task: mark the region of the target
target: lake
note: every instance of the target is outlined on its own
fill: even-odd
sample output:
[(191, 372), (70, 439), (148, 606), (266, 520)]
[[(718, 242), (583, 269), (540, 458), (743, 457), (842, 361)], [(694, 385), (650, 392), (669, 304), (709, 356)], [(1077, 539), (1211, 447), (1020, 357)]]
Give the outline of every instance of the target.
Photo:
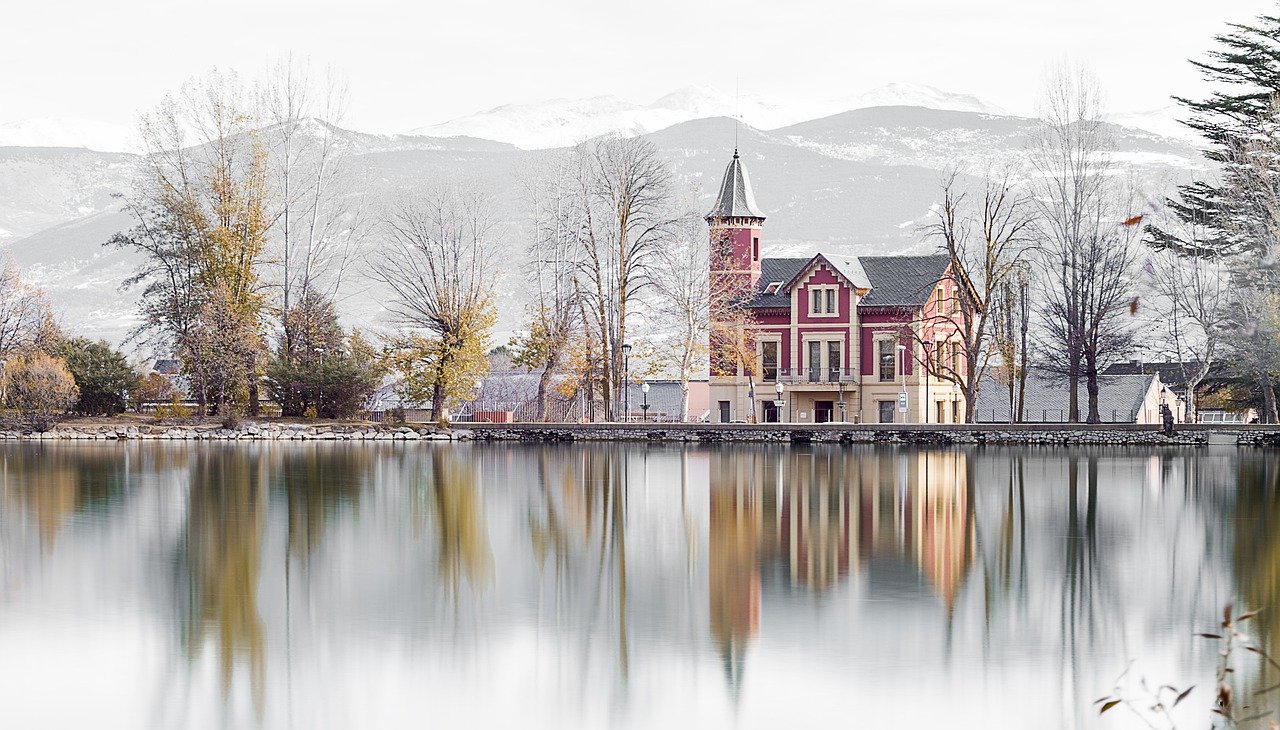
[[(1024, 448), (927, 449), (880, 447), (266, 443), (45, 443), (0, 445), (0, 728), (840, 727), (1052, 728), (1145, 727), (1126, 706), (1099, 718), (1093, 701), (1120, 686), (1197, 685), (1175, 716), (1185, 726), (1208, 727), (1218, 644), (1192, 634), (1215, 630), (1225, 603), (1262, 610), (1248, 633), (1270, 651), (1280, 622), (1280, 453), (1260, 449)], [(1270, 709), (1280, 692), (1252, 695), (1280, 677), (1252, 655), (1234, 657), (1236, 694)]]

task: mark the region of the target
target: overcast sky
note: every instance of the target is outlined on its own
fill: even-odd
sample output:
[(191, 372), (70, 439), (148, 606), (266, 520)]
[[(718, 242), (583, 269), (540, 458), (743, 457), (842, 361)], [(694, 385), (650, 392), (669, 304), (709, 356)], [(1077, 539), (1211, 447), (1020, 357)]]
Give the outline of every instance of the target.
[(216, 66), (254, 75), (285, 54), (308, 59), (314, 68), (333, 67), (346, 77), (352, 99), (345, 127), (395, 133), (503, 104), (609, 94), (644, 103), (686, 84), (708, 84), (731, 92), (737, 81), (743, 94), (812, 100), (844, 96), (890, 82), (921, 84), (973, 95), (1017, 113), (1031, 113), (1046, 65), (1065, 56), (1091, 64), (1103, 83), (1111, 111), (1143, 111), (1167, 105), (1170, 94), (1194, 94), (1203, 88), (1186, 58), (1202, 56), (1224, 24), (1279, 10), (1277, 0), (1076, 0), (931, 0), (730, 2), (690, 0), (524, 0), (509, 2), (334, 1), (202, 0), (4, 0), (0, 49), (0, 123), (34, 117), (72, 117), (128, 124), (184, 80)]

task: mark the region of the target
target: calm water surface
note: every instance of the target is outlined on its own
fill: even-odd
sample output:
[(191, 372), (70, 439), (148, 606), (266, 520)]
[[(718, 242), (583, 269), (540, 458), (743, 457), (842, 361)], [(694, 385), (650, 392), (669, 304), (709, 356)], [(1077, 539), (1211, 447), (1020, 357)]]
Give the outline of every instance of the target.
[[(1217, 648), (1190, 635), (1211, 628), (1226, 601), (1264, 610), (1254, 632), (1268, 647), (1279, 642), (1268, 618), (1280, 625), (1280, 455), (1267, 451), (861, 448), (269, 444), (8, 445), (0, 449), (0, 728), (834, 727), (1061, 728), (1135, 726), (1121, 709), (1098, 720), (1091, 705), (1132, 661), (1131, 677), (1200, 687), (1179, 710), (1185, 724), (1205, 728)], [(1253, 658), (1238, 664), (1238, 691), (1247, 693), (1278, 681)]]

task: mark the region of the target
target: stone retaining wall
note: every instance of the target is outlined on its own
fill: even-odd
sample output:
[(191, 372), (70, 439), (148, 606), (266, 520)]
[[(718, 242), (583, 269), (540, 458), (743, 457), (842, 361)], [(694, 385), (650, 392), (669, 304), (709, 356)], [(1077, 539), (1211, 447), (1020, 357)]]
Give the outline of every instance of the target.
[[(643, 441), (721, 443), (833, 443), (950, 445), (957, 444), (1127, 445), (1206, 445), (1209, 441), (1209, 432), (1201, 430), (1180, 432), (1167, 437), (1158, 430), (1115, 429), (1091, 427), (999, 430), (987, 427), (963, 428), (896, 427), (890, 428), (840, 427), (807, 428), (803, 427), (713, 427), (683, 424), (670, 426), (584, 425), (477, 425), (473, 429), (474, 439), (485, 441), (565, 442), (576, 441)], [(1280, 443), (1280, 433), (1271, 435)]]
[(371, 424), (350, 426), (264, 423), (246, 423), (232, 430), (215, 425), (79, 425), (74, 424), (60, 424), (50, 431), (34, 432), (0, 431), (0, 439), (15, 440), (194, 440), (323, 441), (440, 441), (463, 440), (470, 438), (470, 430), (442, 430), (431, 427), (389, 427)]
[(980, 444), (1105, 445), (1175, 445), (1236, 444), (1250, 446), (1280, 446), (1280, 428), (1186, 426), (1169, 438), (1152, 426), (1016, 426), (862, 425), (783, 426), (730, 424), (467, 424), (467, 428), (440, 429), (433, 426), (397, 427), (376, 424), (350, 425), (246, 423), (232, 430), (215, 425), (110, 424), (92, 425), (71, 422), (44, 433), (0, 431), (0, 440), (206, 440), (313, 441), (492, 441), (551, 442), (596, 441), (724, 443), (809, 443), (954, 445)]

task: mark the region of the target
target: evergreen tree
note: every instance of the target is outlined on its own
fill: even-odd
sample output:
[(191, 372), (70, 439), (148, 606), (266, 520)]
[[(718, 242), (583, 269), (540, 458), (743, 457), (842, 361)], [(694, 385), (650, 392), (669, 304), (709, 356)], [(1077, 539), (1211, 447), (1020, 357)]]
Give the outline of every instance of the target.
[(303, 417), (311, 410), (320, 418), (351, 418), (361, 411), (365, 399), (376, 386), (379, 375), (371, 347), (355, 332), (349, 338), (343, 333), (333, 302), (312, 290), (287, 313), (290, 331), (281, 335), (275, 358), (267, 367), (267, 383), (272, 396), (281, 406), (283, 416)]
[(1241, 224), (1259, 215), (1270, 216), (1269, 205), (1253, 196), (1239, 194), (1250, 173), (1239, 165), (1242, 156), (1259, 136), (1275, 134), (1275, 97), (1280, 94), (1280, 16), (1260, 16), (1253, 25), (1229, 24), (1230, 31), (1215, 37), (1218, 48), (1210, 52), (1207, 61), (1191, 61), (1217, 89), (1204, 100), (1175, 97), (1192, 115), (1184, 124), (1200, 133), (1210, 145), (1203, 153), (1210, 160), (1223, 166), (1221, 182), (1197, 181), (1180, 187), (1178, 196), (1166, 204), (1182, 223), (1208, 233), (1194, 238), (1155, 224), (1147, 226), (1148, 243), (1156, 249), (1209, 258), (1227, 258), (1240, 255), (1251, 255), (1266, 258), (1274, 243), (1258, 235), (1256, 227)]

